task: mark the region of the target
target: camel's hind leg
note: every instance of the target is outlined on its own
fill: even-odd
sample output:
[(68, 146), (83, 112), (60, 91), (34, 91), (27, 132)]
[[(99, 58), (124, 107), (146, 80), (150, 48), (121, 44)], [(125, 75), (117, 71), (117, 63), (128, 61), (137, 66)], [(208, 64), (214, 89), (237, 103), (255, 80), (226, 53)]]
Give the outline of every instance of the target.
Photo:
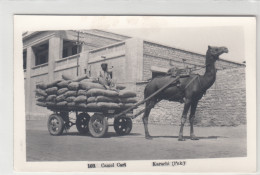
[(149, 102), (147, 102), (145, 106), (145, 111), (142, 119), (143, 121), (145, 132), (145, 138), (148, 139), (152, 139), (152, 138), (149, 133), (148, 128), (148, 118), (151, 110), (153, 106), (153, 102), (151, 101)]

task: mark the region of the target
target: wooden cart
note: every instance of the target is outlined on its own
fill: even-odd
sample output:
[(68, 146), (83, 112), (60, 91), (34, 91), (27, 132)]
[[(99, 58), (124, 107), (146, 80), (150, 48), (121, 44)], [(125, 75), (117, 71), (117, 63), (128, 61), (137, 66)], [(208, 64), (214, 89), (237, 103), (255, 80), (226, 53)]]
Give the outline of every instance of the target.
[[(137, 103), (131, 107), (127, 109), (122, 108), (120, 109), (96, 109), (76, 108), (70, 108), (68, 107), (64, 108), (52, 107), (48, 107), (48, 109), (53, 111), (54, 113), (50, 115), (47, 123), (48, 129), (51, 135), (61, 135), (65, 129), (68, 129), (75, 124), (80, 134), (85, 134), (89, 132), (94, 137), (98, 138), (103, 137), (106, 133), (110, 125), (108, 123), (108, 118), (114, 118), (113, 124), (115, 131), (118, 135), (126, 135), (130, 133), (132, 129), (132, 119), (143, 113), (145, 109), (142, 110), (136, 114), (133, 114), (133, 109), (137, 108), (139, 105), (143, 104), (150, 99), (165, 89), (170, 85), (175, 83), (179, 80), (179, 75), (160, 89), (147, 98)], [(76, 113), (76, 122), (70, 121), (69, 113), (74, 112)], [(88, 113), (95, 113), (91, 117)]]
[[(130, 133), (132, 128), (132, 120), (130, 117), (133, 110), (128, 112), (128, 114), (118, 117), (114, 119), (113, 125), (108, 124), (108, 118), (114, 118), (114, 115), (118, 114), (124, 110), (122, 109), (103, 109), (99, 110), (95, 109), (65, 108), (54, 108), (48, 107), (48, 109), (52, 110), (54, 113), (50, 115), (47, 123), (48, 129), (51, 135), (61, 135), (65, 129), (69, 129), (71, 126), (75, 125), (79, 133), (83, 135), (89, 132), (92, 136), (97, 138), (102, 137), (106, 134), (109, 126), (114, 126), (115, 131), (119, 135), (126, 135)], [(76, 122), (71, 121), (69, 116), (72, 112), (76, 112)], [(90, 117), (89, 113), (95, 113)]]

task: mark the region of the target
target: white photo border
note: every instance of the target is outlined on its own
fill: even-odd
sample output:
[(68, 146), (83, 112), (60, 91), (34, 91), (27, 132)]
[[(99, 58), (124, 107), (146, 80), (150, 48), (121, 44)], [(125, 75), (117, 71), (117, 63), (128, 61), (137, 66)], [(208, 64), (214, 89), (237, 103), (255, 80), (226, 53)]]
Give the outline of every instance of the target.
[[(69, 1), (71, 0), (63, 0), (62, 2), (57, 0), (51, 1), (40, 0), (36, 1), (0, 1), (0, 17), (3, 25), (0, 29), (0, 34), (1, 42), (0, 46), (1, 64), (0, 64), (2, 72), (1, 81), (4, 82), (5, 86), (1, 86), (1, 97), (6, 100), (1, 101), (1, 109), (2, 113), (0, 116), (4, 123), (1, 127), (0, 131), (0, 135), (2, 139), (1, 149), (0, 172), (4, 174), (15, 174), (16, 172), (13, 161), (13, 139), (15, 136), (13, 130), (14, 126), (13, 125), (13, 98), (15, 95), (13, 92), (14, 88), (13, 79), (14, 72), (13, 61), (13, 47), (14, 49), (13, 40), (13, 18), (16, 13), (22, 15), (25, 14), (56, 15), (73, 15), (77, 14), (88, 15), (151, 15), (165, 15), (212, 16), (222, 16), (226, 15), (237, 16), (245, 16), (243, 15), (255, 16), (257, 20), (257, 29), (259, 29), (259, 19), (260, 11), (258, 10), (260, 5), (259, 2), (253, 1), (241, 1), (237, 2), (233, 1), (216, 1), (212, 0), (206, 1), (174, 1), (168, 0), (162, 1), (158, 0), (144, 1), (139, 1), (135, 0), (131, 1), (119, 0), (114, 2), (95, 0), (97, 1), (91, 1), (87, 0), (83, 2), (79, 0)], [(257, 60), (256, 65), (257, 68), (256, 73), (258, 74), (260, 66), (260, 62)], [(257, 136), (257, 150), (259, 150), (259, 133)], [(260, 121), (257, 119), (257, 133), (260, 132), (258, 128)], [(257, 87), (259, 87), (259, 76), (257, 76)], [(257, 46), (259, 45), (259, 35), (257, 35)], [(257, 104), (257, 118), (259, 114), (258, 102)], [(259, 55), (259, 46), (257, 48), (257, 59)], [(259, 164), (257, 170), (255, 174), (259, 174)], [(257, 95), (257, 100), (259, 100), (259, 92)], [(259, 151), (257, 151), (257, 156), (259, 159)], [(72, 174), (72, 173), (62, 173), (65, 174)], [(40, 173), (43, 174), (51, 174), (49, 173)], [(22, 173), (26, 175), (30, 173)], [(73, 172), (73, 174), (78, 174), (78, 173)], [(129, 8), (130, 5), (133, 8)]]
[[(152, 165), (153, 160), (148, 160), (122, 161), (127, 163), (127, 167), (122, 171), (134, 172), (138, 169), (139, 171), (154, 172), (194, 172), (198, 173), (205, 172), (250, 172), (254, 171), (256, 155), (255, 140), (256, 136), (255, 119), (253, 116), (256, 116), (255, 112), (255, 85), (255, 53), (255, 17), (180, 17), (168, 16), (168, 20), (177, 20), (181, 26), (191, 26), (184, 20), (189, 20), (196, 21), (195, 26), (231, 26), (241, 26), (244, 28), (245, 42), (246, 74), (246, 86), (247, 108), (247, 157), (235, 158), (194, 159), (186, 159), (187, 163), (185, 167), (154, 167)], [(132, 26), (130, 22), (143, 18), (152, 22), (145, 25), (153, 26), (156, 22), (161, 21), (166, 17), (160, 16), (145, 16), (147, 17), (137, 16), (43, 16), (25, 15), (21, 16), (17, 15), (14, 18), (14, 48), (15, 58), (21, 57), (22, 50), (22, 32), (27, 31), (55, 30), (84, 29), (89, 29), (94, 28), (101, 29), (117, 21), (117, 25), (111, 27), (127, 28)], [(83, 172), (104, 172), (103, 168), (89, 169), (87, 165), (92, 163), (99, 164), (106, 161), (88, 161), (34, 162), (25, 162), (26, 155), (25, 128), (25, 118), (20, 117), (23, 113), (25, 117), (24, 102), (25, 102), (23, 89), (14, 88), (15, 95), (14, 102), (15, 109), (14, 118), (14, 129), (15, 139), (14, 137), (15, 169), (23, 171), (51, 171), (64, 172), (68, 171)], [(14, 87), (22, 87), (24, 83), (22, 66), (22, 59), (14, 59), (15, 72), (14, 77)], [(120, 172), (123, 168), (105, 169), (109, 172)], [(99, 21), (95, 24), (87, 21)], [(116, 164), (119, 161), (109, 161)], [(73, 24), (66, 22), (71, 20)], [(141, 27), (144, 26), (142, 22)], [(200, 165), (204, 165), (202, 168)]]

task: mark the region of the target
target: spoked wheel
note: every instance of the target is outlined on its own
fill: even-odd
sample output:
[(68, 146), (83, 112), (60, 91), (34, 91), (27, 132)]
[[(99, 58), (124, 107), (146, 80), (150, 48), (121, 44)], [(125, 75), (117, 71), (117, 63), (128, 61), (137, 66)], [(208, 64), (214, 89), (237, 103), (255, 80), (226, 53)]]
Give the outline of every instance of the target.
[(95, 113), (90, 119), (89, 123), (88, 127), (89, 125), (89, 130), (92, 136), (98, 138), (103, 137), (106, 133), (108, 129), (108, 122), (105, 116), (101, 114)]
[(48, 120), (47, 125), (49, 132), (52, 135), (61, 135), (63, 133), (64, 127), (64, 121), (60, 115), (56, 114), (51, 114), (53, 115), (50, 115)]
[(126, 135), (130, 133), (132, 129), (132, 119), (130, 118), (123, 117), (119, 117), (115, 119), (114, 122), (114, 128), (117, 134), (120, 135)]
[(86, 113), (80, 113), (77, 117), (76, 121), (76, 125), (77, 129), (78, 130), (80, 134), (85, 134), (89, 132), (89, 128), (88, 125), (90, 118), (90, 116)]

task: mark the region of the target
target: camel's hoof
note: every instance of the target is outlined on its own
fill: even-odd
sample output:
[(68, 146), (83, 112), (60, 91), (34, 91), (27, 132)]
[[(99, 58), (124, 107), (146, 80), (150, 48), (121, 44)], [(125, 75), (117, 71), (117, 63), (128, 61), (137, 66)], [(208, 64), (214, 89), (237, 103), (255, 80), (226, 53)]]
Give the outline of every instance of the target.
[(199, 140), (199, 138), (193, 136), (192, 138), (191, 136), (191, 140)]
[(152, 137), (150, 136), (145, 136), (145, 139), (152, 140)]
[(187, 139), (183, 138), (178, 138), (178, 141), (185, 141)]

